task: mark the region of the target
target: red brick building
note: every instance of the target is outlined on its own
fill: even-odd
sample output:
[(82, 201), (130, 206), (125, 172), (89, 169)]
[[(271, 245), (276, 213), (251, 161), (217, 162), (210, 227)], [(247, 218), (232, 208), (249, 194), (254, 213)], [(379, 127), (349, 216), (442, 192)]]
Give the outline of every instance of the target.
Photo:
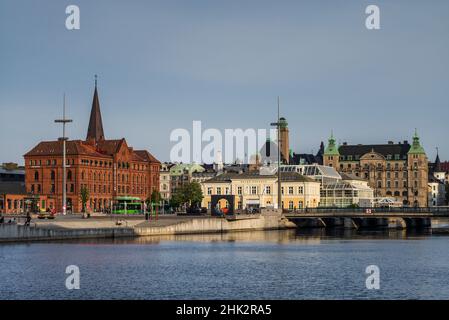
[[(129, 196), (136, 197), (143, 201), (150, 197), (153, 190), (159, 191), (159, 174), (160, 162), (146, 150), (135, 150), (129, 146), (124, 138), (116, 140), (106, 140), (104, 134), (97, 88), (96, 84), (86, 140), (69, 140), (66, 144), (66, 172), (67, 208), (79, 213), (82, 209), (80, 197), (80, 191), (82, 187), (88, 187), (90, 198), (87, 205), (90, 210), (100, 211), (111, 207), (117, 197)], [(60, 212), (62, 211), (63, 177), (62, 161), (63, 141), (42, 141), (25, 155), (25, 178), (26, 192), (39, 198), (39, 209), (54, 208)]]

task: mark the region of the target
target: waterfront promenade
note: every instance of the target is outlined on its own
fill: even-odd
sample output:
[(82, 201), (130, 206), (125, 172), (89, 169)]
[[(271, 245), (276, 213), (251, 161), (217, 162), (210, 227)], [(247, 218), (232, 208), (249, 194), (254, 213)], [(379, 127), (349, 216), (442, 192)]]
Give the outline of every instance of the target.
[(58, 215), (53, 219), (39, 219), (34, 215), (29, 227), (24, 225), (25, 217), (16, 215), (14, 223), (7, 223), (14, 216), (7, 216), (4, 223), (0, 225), (0, 242), (55, 240), (91, 238), (109, 238), (193, 234), (220, 233), (239, 231), (267, 230), (297, 228), (343, 228), (347, 229), (374, 228), (404, 229), (413, 228), (446, 228), (449, 224), (449, 208), (434, 210), (427, 208), (382, 208), (360, 209), (327, 209), (323, 208), (281, 213), (275, 210), (266, 209), (260, 214), (243, 214), (225, 217), (217, 217), (206, 215), (189, 216), (183, 215), (163, 215), (153, 216), (147, 221), (143, 215), (115, 215), (95, 214), (87, 219), (83, 219), (81, 214), (65, 215)]
[(96, 215), (86, 219), (82, 219), (81, 215), (56, 216), (55, 219), (32, 219), (30, 226), (24, 226), (20, 217), (17, 223), (8, 223), (0, 225), (0, 242), (55, 240), (90, 238), (112, 238), (163, 235), (186, 234), (218, 233), (238, 231), (267, 230), (293, 228), (297, 226), (275, 212), (269, 211), (263, 214), (251, 215), (242, 215), (230, 217), (193, 216), (161, 215), (156, 218), (154, 216), (149, 220), (145, 220), (143, 216), (116, 216)]

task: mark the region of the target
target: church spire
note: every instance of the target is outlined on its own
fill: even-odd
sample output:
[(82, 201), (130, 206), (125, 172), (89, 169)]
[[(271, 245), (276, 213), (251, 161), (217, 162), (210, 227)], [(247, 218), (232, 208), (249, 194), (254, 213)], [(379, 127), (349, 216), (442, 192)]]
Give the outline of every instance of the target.
[(437, 146), (436, 151), (437, 149), (437, 153), (434, 165), (434, 169), (436, 172), (440, 172), (442, 171), (441, 166), (441, 162), (439, 156), (439, 149)]
[(100, 106), (97, 89), (97, 75), (95, 75), (95, 87), (92, 105), (89, 124), (87, 134), (86, 140), (96, 140), (94, 141), (104, 140), (104, 134), (101, 115)]

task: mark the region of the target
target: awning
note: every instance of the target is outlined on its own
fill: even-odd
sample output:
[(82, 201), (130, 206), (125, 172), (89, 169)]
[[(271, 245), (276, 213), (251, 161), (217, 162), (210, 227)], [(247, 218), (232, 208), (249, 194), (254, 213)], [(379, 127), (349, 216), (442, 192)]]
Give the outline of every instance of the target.
[(252, 205), (250, 204), (258, 205), (260, 204), (260, 200), (258, 199), (248, 199), (246, 202), (247, 206), (248, 204)]

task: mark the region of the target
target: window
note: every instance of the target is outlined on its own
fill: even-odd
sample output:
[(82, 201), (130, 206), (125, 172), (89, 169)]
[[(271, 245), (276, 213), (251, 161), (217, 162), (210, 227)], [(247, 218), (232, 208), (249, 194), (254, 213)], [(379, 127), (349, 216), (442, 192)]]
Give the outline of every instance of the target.
[[(207, 194), (210, 195), (212, 194), (212, 187), (208, 187), (207, 190)], [(165, 183), (164, 186), (165, 187)], [(163, 189), (165, 190), (165, 188)]]
[(291, 186), (289, 187), (288, 188), (288, 192), (290, 195), (293, 194), (293, 187)]
[(298, 191), (298, 192), (301, 196), (304, 192), (304, 187), (303, 186), (299, 186)]
[(70, 181), (72, 180), (72, 171), (70, 170), (68, 170), (67, 175), (67, 180)]
[(38, 171), (35, 171), (34, 174), (34, 179), (35, 181), (39, 181), (39, 175)]
[(221, 195), (221, 187), (217, 187), (217, 195)]
[(255, 195), (256, 193), (257, 195), (257, 187), (255, 186), (251, 186), (251, 194)]
[(269, 195), (270, 193), (271, 195), (271, 186), (266, 186), (265, 189), (265, 193)]
[(238, 195), (242, 195), (242, 188), (243, 187), (239, 186), (237, 188), (237, 193)]
[(293, 210), (294, 209), (294, 205), (293, 201), (289, 201), (289, 210)]

